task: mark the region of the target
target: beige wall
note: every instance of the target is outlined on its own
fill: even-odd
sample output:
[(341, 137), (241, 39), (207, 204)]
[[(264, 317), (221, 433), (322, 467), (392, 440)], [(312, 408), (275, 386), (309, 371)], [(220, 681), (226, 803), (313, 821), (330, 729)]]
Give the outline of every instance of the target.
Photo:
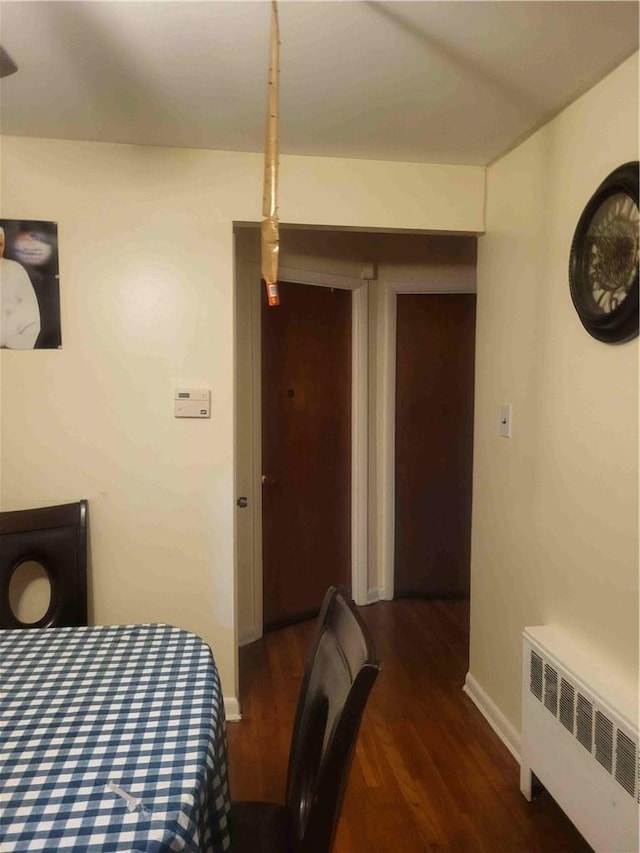
[[(233, 222), (260, 219), (262, 159), (259, 155), (44, 140), (2, 139), (2, 217), (56, 220), (59, 231), (63, 347), (60, 351), (2, 352), (1, 507), (9, 509), (89, 498), (92, 618), (99, 623), (166, 621), (197, 632), (210, 642), (221, 670), (225, 696), (236, 697), (236, 645), (234, 561), (234, 366)], [(367, 228), (409, 228), (472, 232), (483, 229), (484, 169), (282, 157), (280, 213), (283, 221)], [(180, 384), (212, 389), (211, 420), (174, 420), (172, 413), (172, 391)]]
[[(569, 630), (633, 684), (638, 674), (638, 340), (617, 346), (599, 343), (585, 332), (570, 301), (567, 270), (570, 244), (578, 218), (595, 188), (618, 165), (638, 158), (638, 69), (637, 54), (531, 138), (487, 170), (486, 235), (479, 240), (470, 674), (515, 731), (520, 731), (521, 631), (527, 625), (556, 624)], [(498, 437), (500, 404), (513, 404), (513, 439)]]

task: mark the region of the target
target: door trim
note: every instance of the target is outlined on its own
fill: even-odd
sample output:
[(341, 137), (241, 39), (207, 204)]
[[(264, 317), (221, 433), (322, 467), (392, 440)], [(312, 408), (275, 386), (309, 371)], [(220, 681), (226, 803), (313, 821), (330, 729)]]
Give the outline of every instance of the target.
[[(353, 294), (352, 317), (352, 392), (351, 535), (352, 595), (356, 604), (366, 604), (368, 600), (368, 324), (368, 281), (364, 279), (285, 267), (279, 269), (279, 281), (351, 290)], [(263, 636), (262, 502), (261, 393), (261, 292), (256, 286), (251, 302), (251, 445), (253, 450), (251, 464), (252, 492), (249, 504), (252, 510), (253, 558), (253, 625), (249, 635), (252, 641)], [(250, 263), (249, 268), (255, 281), (259, 281), (261, 276), (259, 263)]]

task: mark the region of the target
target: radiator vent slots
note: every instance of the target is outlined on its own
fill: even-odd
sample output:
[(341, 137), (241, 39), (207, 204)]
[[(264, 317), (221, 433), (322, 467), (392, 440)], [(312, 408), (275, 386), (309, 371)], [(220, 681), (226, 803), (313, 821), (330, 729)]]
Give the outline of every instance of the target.
[(592, 751), (593, 708), (593, 706), (580, 692), (578, 695), (576, 713), (576, 736), (579, 742), (590, 752)]
[(558, 713), (558, 674), (556, 670), (545, 662), (544, 705), (556, 717)]
[(543, 680), (543, 662), (541, 657), (533, 651), (531, 652), (530, 675), (530, 687), (532, 694), (542, 702)]
[(638, 756), (636, 745), (628, 736), (618, 729), (616, 741), (616, 767), (615, 778), (632, 796), (634, 795), (635, 771)]
[(553, 664), (547, 661), (537, 652), (530, 650), (529, 667), (529, 691), (560, 722), (631, 797), (640, 799), (640, 752), (637, 741), (616, 725), (609, 715), (599, 708), (595, 699), (581, 690)]
[(595, 756), (597, 761), (610, 773), (612, 772), (613, 754), (613, 724), (606, 716), (599, 711), (596, 711), (595, 722)]
[(571, 684), (563, 678), (561, 680), (560, 698), (559, 713), (559, 719), (566, 729), (572, 733), (574, 732), (575, 722), (575, 715), (574, 711), (575, 703), (575, 690), (572, 684)]

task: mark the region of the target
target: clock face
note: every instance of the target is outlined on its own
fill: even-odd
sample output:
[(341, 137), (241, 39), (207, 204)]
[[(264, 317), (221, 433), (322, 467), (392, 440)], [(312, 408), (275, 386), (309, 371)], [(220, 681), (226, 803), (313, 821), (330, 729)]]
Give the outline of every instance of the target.
[(587, 204), (578, 222), (571, 246), (569, 276), (571, 297), (581, 322), (592, 336), (605, 343), (621, 343), (638, 335), (638, 278), (640, 213), (638, 203), (638, 161), (620, 166), (602, 182)]
[(639, 231), (640, 215), (638, 206), (633, 199), (624, 193), (618, 192), (608, 198), (597, 208), (588, 227), (585, 240), (586, 256), (586, 275), (596, 309), (606, 314), (615, 311), (628, 296), (637, 273), (639, 253)]

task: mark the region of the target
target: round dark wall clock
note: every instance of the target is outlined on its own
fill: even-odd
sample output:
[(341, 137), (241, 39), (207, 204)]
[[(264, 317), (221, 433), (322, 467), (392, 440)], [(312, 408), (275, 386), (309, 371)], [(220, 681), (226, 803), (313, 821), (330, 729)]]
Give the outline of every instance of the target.
[(640, 215), (638, 190), (639, 166), (636, 161), (622, 165), (611, 173), (597, 189), (587, 204), (577, 224), (571, 247), (569, 269), (570, 290), (573, 303), (583, 325), (594, 338), (607, 343), (621, 343), (637, 336), (639, 328), (638, 276)]

